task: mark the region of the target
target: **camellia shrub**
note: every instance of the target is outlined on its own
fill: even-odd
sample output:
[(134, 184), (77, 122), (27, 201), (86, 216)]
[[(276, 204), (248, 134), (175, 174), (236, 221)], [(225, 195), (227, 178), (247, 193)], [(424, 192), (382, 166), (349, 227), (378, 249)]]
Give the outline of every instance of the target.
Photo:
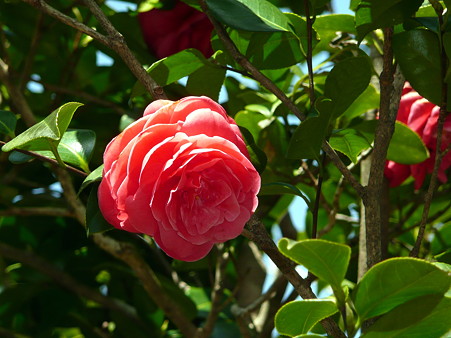
[(0, 1), (0, 294), (0, 337), (206, 337), (446, 337), (450, 335), (451, 237), (451, 87), (450, 83), (451, 45), (450, 1), (374, 0), (345, 2), (350, 14), (337, 14), (335, 5), (343, 1), (232, 0), (138, 1), (20, 1)]

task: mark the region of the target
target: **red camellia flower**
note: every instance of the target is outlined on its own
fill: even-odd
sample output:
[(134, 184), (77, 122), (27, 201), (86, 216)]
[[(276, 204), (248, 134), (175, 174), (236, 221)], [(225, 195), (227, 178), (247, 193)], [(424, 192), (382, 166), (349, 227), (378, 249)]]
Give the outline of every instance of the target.
[(170, 10), (160, 9), (153, 9), (147, 12), (140, 13), (138, 16), (145, 42), (153, 54), (160, 59), (176, 53), (188, 48), (197, 48), (207, 58), (213, 54), (210, 39), (213, 27), (206, 15), (189, 6), (181, 1), (177, 1), (174, 7)]
[(259, 204), (256, 196), (260, 187), (260, 178), (250, 161), (247, 149), (237, 125), (219, 104), (206, 97), (187, 97), (178, 101), (156, 100), (145, 109), (144, 116), (129, 126), (108, 144), (104, 154), (103, 178), (98, 191), (99, 206), (106, 220), (115, 227), (127, 231), (147, 234), (153, 237), (162, 250), (175, 259), (190, 261), (201, 259), (209, 252), (214, 244), (237, 237)]
[[(388, 179), (391, 187), (397, 186), (404, 182), (411, 174), (415, 180), (414, 189), (419, 189), (422, 185), (426, 175), (432, 173), (434, 165), (436, 151), (437, 133), (437, 125), (440, 108), (427, 100), (414, 91), (410, 84), (406, 83), (403, 89), (397, 119), (408, 126), (420, 136), (428, 149), (430, 153), (430, 157), (421, 163), (413, 165), (405, 165), (390, 161), (386, 162), (385, 175)], [(443, 182), (447, 181), (446, 171), (451, 165), (451, 152), (448, 152), (444, 157), (439, 167), (438, 178)], [(445, 150), (451, 141), (451, 116), (448, 116), (445, 122), (441, 144), (442, 150)]]

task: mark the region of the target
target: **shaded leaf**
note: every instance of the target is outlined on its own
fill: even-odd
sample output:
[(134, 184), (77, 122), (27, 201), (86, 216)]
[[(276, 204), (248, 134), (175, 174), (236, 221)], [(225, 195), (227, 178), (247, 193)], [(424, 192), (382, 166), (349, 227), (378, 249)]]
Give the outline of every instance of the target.
[(364, 338), (379, 337), (389, 338), (394, 337), (443, 337), (450, 332), (450, 325), (449, 320), (451, 312), (451, 298), (446, 297), (439, 295), (425, 295), (427, 296), (418, 297), (402, 304), (380, 318), (371, 326), (363, 336)]
[(102, 177), (103, 169), (104, 165), (102, 164), (90, 173), (83, 181), (78, 193), (79, 195), (86, 187), (95, 182), (101, 181)]
[(306, 196), (300, 189), (295, 186), (288, 183), (282, 182), (272, 182), (270, 183), (266, 183), (262, 184), (261, 191), (260, 189), (259, 195), (272, 195), (289, 194), (293, 194), (302, 198), (308, 206), (310, 205), (310, 201), (309, 200)]
[(319, 36), (320, 40), (316, 47), (315, 47), (314, 51), (328, 50), (332, 52), (334, 49), (330, 46), (330, 42), (337, 37), (337, 32), (355, 33), (354, 16), (346, 14), (331, 14), (325, 15), (317, 16), (313, 25), (313, 27), (317, 32)]
[(428, 30), (422, 29), (415, 29), (394, 35), (393, 40), (393, 48), (394, 54), (406, 79), (419, 94), (434, 104), (439, 105), (441, 101), (441, 71), (440, 50), (438, 36), (434, 33)]
[(203, 95), (207, 96), (216, 101), (219, 99), (219, 94), (223, 83), (225, 78), (226, 70), (209, 64), (206, 64), (192, 73), (189, 77), (187, 83), (187, 89), (190, 94), (199, 96)]
[(11, 137), (15, 137), (15, 133), (14, 132), (16, 127), (17, 119), (15, 115), (15, 114), (10, 111), (2, 110), (0, 110), (0, 134), (5, 134)]
[(371, 147), (371, 143), (356, 130), (349, 128), (340, 131), (334, 134), (330, 137), (329, 142), (332, 148), (339, 151), (347, 156), (353, 163), (357, 163), (357, 158), (363, 150), (367, 149)]
[(397, 306), (415, 298), (425, 295), (443, 295), (449, 288), (451, 283), (451, 279), (446, 272), (442, 270), (430, 263), (419, 259), (403, 257), (404, 258), (394, 258), (386, 260), (372, 267), (363, 277), (353, 292), (355, 308), (361, 319), (363, 320), (386, 313)]
[(364, 0), (366, 1), (361, 1), (356, 11), (355, 19), (358, 38), (358, 42), (362, 41), (366, 34), (375, 29), (389, 27), (403, 22), (407, 18), (411, 17), (416, 12), (423, 2), (423, 0)]
[(360, 56), (358, 57), (348, 58), (336, 64), (326, 79), (324, 95), (332, 100), (332, 119), (336, 118), (343, 114), (349, 107), (364, 91), (368, 87), (372, 74), (372, 66), (369, 58), (365, 56)]
[(98, 192), (98, 183), (91, 190), (88, 199), (86, 207), (86, 229), (88, 235), (114, 229), (114, 227), (109, 224), (104, 218), (99, 208), (98, 203), (97, 190)]
[(295, 301), (287, 303), (279, 309), (275, 317), (275, 326), (279, 334), (291, 337), (306, 333), (319, 321), (332, 315), (338, 311), (336, 304), (332, 301), (319, 299), (308, 299), (310, 300)]

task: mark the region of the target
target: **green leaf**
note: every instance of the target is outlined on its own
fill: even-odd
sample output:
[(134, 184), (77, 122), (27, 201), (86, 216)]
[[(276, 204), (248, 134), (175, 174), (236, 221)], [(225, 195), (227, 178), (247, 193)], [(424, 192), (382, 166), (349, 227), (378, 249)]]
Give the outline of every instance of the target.
[(101, 181), (102, 177), (103, 169), (104, 165), (102, 164), (90, 173), (84, 180), (78, 192), (79, 195), (86, 187), (95, 182)]
[(393, 49), (395, 57), (403, 73), (407, 80), (418, 93), (434, 104), (440, 105), (441, 101), (441, 67), (440, 50), (438, 36), (431, 31), (423, 29), (415, 29), (394, 35), (393, 40)]
[(351, 121), (353, 118), (358, 117), (370, 110), (375, 109), (379, 107), (379, 101), (380, 95), (378, 91), (377, 91), (373, 85), (369, 85), (346, 110), (341, 117), (341, 120), (345, 119), (347, 121)]
[(419, 135), (412, 130), (400, 121), (396, 121), (395, 130), (390, 143), (387, 154), (387, 159), (402, 164), (412, 164), (421, 163), (429, 157), (429, 153), (427, 148)]
[(403, 22), (407, 18), (411, 17), (418, 9), (424, 0), (364, 0), (366, 1), (361, 1), (357, 9), (355, 18), (358, 41), (362, 41), (365, 36), (371, 31), (380, 28), (390, 27)]
[(371, 147), (371, 143), (369, 143), (367, 139), (360, 134), (357, 130), (349, 128), (350, 129), (345, 129), (333, 134), (329, 140), (329, 142), (332, 148), (339, 151), (347, 156), (353, 163), (357, 163), (357, 158), (363, 150), (367, 149)]
[(291, 337), (306, 333), (317, 323), (323, 319), (332, 315), (338, 311), (336, 304), (332, 301), (319, 299), (308, 299), (310, 300), (293, 301), (286, 304), (279, 309), (275, 317), (275, 326), (279, 334)]
[(40, 150), (48, 150), (52, 151), (57, 146), (68, 127), (74, 113), (82, 104), (75, 102), (70, 102), (63, 105), (54, 111), (43, 120), (29, 128), (7, 143), (2, 147), (2, 151), (7, 152), (17, 148), (18, 149), (22, 149), (35, 151)]
[(226, 71), (225, 69), (210, 65), (211, 64), (206, 64), (191, 74), (188, 79), (186, 88), (191, 95), (203, 95), (207, 96), (216, 101), (219, 99), (219, 94), (225, 77)]
[(445, 337), (450, 331), (451, 298), (440, 296), (442, 295), (425, 295), (411, 300), (397, 307), (377, 320), (367, 331), (363, 336), (366, 338), (375, 338), (382, 337), (386, 338), (397, 337)]
[(333, 105), (332, 112), (332, 120), (343, 114), (349, 107), (364, 91), (368, 87), (372, 74), (372, 66), (369, 58), (365, 56), (348, 58), (336, 64), (326, 79), (324, 95), (332, 100)]
[(92, 188), (89, 195), (86, 207), (86, 229), (88, 235), (114, 229), (104, 218), (99, 208), (98, 203), (97, 190), (98, 192), (98, 184)]
[(259, 195), (271, 195), (292, 194), (301, 197), (305, 202), (308, 206), (310, 206), (310, 202), (306, 195), (298, 188), (295, 186), (291, 184), (283, 182), (273, 182), (269, 183), (266, 183), (262, 184), (261, 191), (260, 189)]
[(239, 126), (240, 130), (246, 142), (246, 146), (249, 153), (252, 164), (253, 164), (258, 172), (261, 173), (263, 172), (266, 166), (267, 162), (267, 158), (265, 152), (259, 148), (255, 142), (252, 134), (246, 128)]
[(319, 278), (330, 284), (333, 290), (339, 304), (344, 304), (345, 296), (340, 284), (344, 279), (349, 263), (351, 252), (351, 248), (345, 245), (318, 239), (310, 239), (297, 242), (283, 237), (278, 244), (279, 249), (283, 254), (297, 263), (302, 265)]
[(313, 27), (319, 35), (320, 41), (316, 46), (314, 50), (318, 52), (325, 50), (332, 52), (335, 50), (330, 45), (331, 41), (337, 38), (337, 32), (343, 32), (348, 33), (355, 34), (354, 16), (346, 14), (330, 14), (328, 15), (317, 16), (315, 21)]
[(425, 295), (443, 295), (450, 287), (451, 279), (446, 272), (438, 268), (432, 264), (423, 260), (412, 258), (402, 257), (404, 258), (394, 258), (386, 260), (372, 267), (363, 277), (353, 292), (355, 308), (362, 321), (375, 316), (383, 314), (391, 310), (397, 306), (415, 298)]
[(318, 117), (312, 117), (308, 118), (299, 125), (295, 131), (290, 141), (287, 152), (287, 157), (290, 159), (319, 159), (319, 154), (323, 140), (324, 141), (329, 124), (332, 109), (330, 100), (321, 101), (317, 100), (317, 107), (320, 112)]
[(15, 131), (17, 120), (15, 114), (10, 111), (2, 110), (0, 110), (0, 134), (5, 134), (13, 138), (15, 135), (14, 131)]
[(275, 6), (266, 0), (260, 0), (257, 2), (253, 0), (207, 0), (206, 2), (208, 7), (216, 18), (223, 23), (235, 29), (258, 32), (271, 31), (291, 31), (287, 17)]
[[(190, 75), (208, 63), (204, 56), (197, 49), (187, 49), (157, 61), (150, 66), (147, 71), (152, 78), (162, 87), (175, 82), (186, 76)], [(141, 83), (137, 82), (132, 90), (131, 96), (134, 97), (144, 94), (145, 90)]]

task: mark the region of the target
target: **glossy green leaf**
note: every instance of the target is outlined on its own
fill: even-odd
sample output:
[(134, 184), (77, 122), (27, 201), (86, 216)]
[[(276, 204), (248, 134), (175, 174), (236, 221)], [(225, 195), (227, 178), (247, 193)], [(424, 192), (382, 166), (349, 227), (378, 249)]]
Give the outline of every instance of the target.
[(307, 333), (313, 326), (321, 320), (332, 315), (338, 311), (336, 304), (333, 301), (320, 299), (308, 299), (310, 300), (295, 301), (287, 303), (279, 309), (275, 317), (275, 326), (279, 334), (286, 336), (293, 337), (298, 335)]
[(418, 259), (405, 257), (401, 258), (394, 258), (386, 260), (374, 266), (366, 273), (358, 284), (353, 293), (355, 308), (361, 319), (363, 320), (386, 313), (399, 305), (407, 302), (415, 298), (425, 295), (443, 295), (449, 288), (451, 283), (451, 279), (446, 272), (426, 261)]
[(303, 240), (297, 242), (283, 237), (278, 244), (278, 248), (283, 254), (297, 263), (305, 266), (308, 270), (319, 278), (330, 284), (338, 301), (342, 304), (345, 300), (345, 296), (340, 284), (344, 279), (349, 263), (351, 252), (350, 247), (338, 243), (316, 239)]
[[(157, 61), (150, 66), (147, 71), (152, 78), (162, 87), (175, 82), (186, 76), (190, 75), (208, 63), (204, 56), (197, 49), (187, 49)], [(141, 95), (145, 93), (145, 90), (141, 83), (137, 82), (133, 88), (131, 96), (133, 97)]]
[(320, 41), (315, 47), (314, 51), (318, 51), (327, 50), (333, 52), (334, 48), (329, 45), (331, 41), (337, 38), (337, 32), (341, 32), (341, 34), (348, 33), (355, 34), (354, 16), (346, 14), (331, 14), (325, 15), (317, 16), (313, 25), (313, 27), (318, 34)]
[(244, 110), (237, 113), (234, 118), (236, 122), (239, 126), (247, 129), (252, 135), (255, 141), (258, 142), (260, 135), (261, 130), (268, 125), (272, 121), (268, 117), (260, 113), (255, 111)]
[(427, 148), (418, 134), (413, 131), (402, 122), (396, 121), (395, 130), (390, 143), (387, 154), (387, 159), (403, 164), (412, 164), (421, 163), (429, 157), (429, 153)]
[(90, 173), (83, 181), (78, 193), (79, 194), (88, 186), (93, 183), (96, 182), (100, 181), (102, 178), (102, 176), (104, 165), (102, 164)]
[(51, 150), (58, 145), (70, 122), (74, 113), (83, 104), (75, 102), (70, 102), (63, 105), (50, 114), (45, 119), (29, 128), (10, 141), (2, 147), (2, 150), (6, 152), (16, 149), (35, 150)]
[(363, 336), (366, 338), (375, 338), (382, 337), (386, 338), (403, 337), (446, 337), (450, 332), (451, 298), (438, 295), (428, 295), (413, 299), (397, 307), (377, 320), (367, 331)]
[(188, 77), (187, 86), (186, 85), (188, 92), (192, 95), (196, 95), (200, 96), (202, 95), (207, 96), (216, 101), (219, 99), (219, 94), (225, 77), (226, 71), (224, 68), (220, 68), (209, 64), (208, 63), (194, 72)]
[(364, 91), (368, 87), (372, 74), (372, 66), (369, 58), (365, 56), (361, 56), (357, 57), (348, 58), (336, 64), (326, 79), (324, 95), (332, 100), (332, 119), (336, 118), (343, 114), (350, 106)]
[(15, 114), (10, 111), (2, 110), (0, 110), (0, 134), (4, 134), (9, 136), (11, 137), (15, 137), (15, 131), (17, 120)]
[(393, 38), (393, 49), (395, 57), (403, 73), (406, 78), (419, 94), (435, 104), (439, 105), (441, 101), (441, 81), (440, 50), (438, 36), (431, 31), (423, 29), (416, 29), (396, 34)]
[(257, 2), (253, 0), (206, 0), (207, 5), (215, 17), (224, 24), (236, 29), (250, 31), (291, 31), (288, 20), (279, 9), (268, 1), (264, 0), (260, 0)]
[(356, 12), (356, 17), (355, 17), (358, 41), (362, 41), (366, 34), (375, 29), (389, 27), (403, 22), (407, 18), (411, 17), (416, 12), (423, 2), (422, 0), (366, 0), (360, 2)]
[(98, 184), (91, 189), (88, 199), (86, 207), (86, 226), (87, 234), (90, 235), (96, 233), (102, 232), (113, 229), (115, 228), (109, 224), (104, 218), (99, 208), (98, 203), (97, 190), (98, 192)]
[(340, 131), (334, 134), (330, 137), (329, 142), (332, 148), (339, 151), (347, 156), (353, 163), (357, 163), (357, 158), (363, 150), (367, 149), (371, 147), (371, 143), (369, 143), (367, 139), (360, 134), (357, 130), (349, 128)]
[(332, 110), (330, 101), (322, 101), (316, 103), (320, 111), (319, 116), (308, 118), (299, 125), (295, 131), (290, 141), (287, 152), (287, 157), (291, 159), (318, 159), (322, 143), (324, 141), (329, 124)]
[[(90, 172), (89, 166), (89, 162), (92, 156), (96, 140), (96, 135), (92, 130), (78, 129), (76, 130), (70, 130), (66, 131), (58, 144), (57, 150), (59, 155), (63, 162), (80, 168), (84, 171), (88, 173)], [(56, 159), (54, 154), (50, 151), (35, 151), (36, 153), (46, 157)]]

